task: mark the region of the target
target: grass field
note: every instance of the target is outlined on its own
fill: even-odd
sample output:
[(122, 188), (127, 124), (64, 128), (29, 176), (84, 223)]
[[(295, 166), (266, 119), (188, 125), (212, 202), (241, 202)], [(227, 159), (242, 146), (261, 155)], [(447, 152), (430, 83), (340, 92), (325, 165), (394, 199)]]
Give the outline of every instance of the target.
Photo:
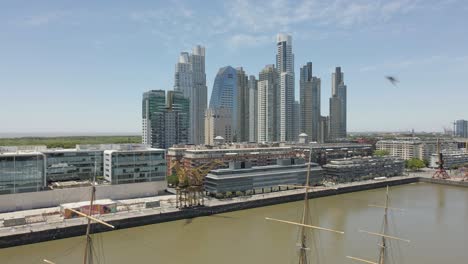
[(68, 136), (66, 137), (32, 137), (10, 138), (0, 138), (0, 146), (13, 146), (36, 145), (45, 145), (49, 148), (74, 148), (78, 144), (110, 144), (133, 143), (141, 143), (141, 136)]

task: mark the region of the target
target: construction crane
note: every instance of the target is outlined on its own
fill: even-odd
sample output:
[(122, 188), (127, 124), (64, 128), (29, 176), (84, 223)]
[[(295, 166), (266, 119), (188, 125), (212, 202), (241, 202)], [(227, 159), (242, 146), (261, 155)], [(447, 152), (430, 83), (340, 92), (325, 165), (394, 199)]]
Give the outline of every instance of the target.
[(437, 165), (438, 163), (438, 168), (437, 168), (435, 173), (434, 173), (432, 178), (439, 179), (449, 179), (450, 177), (446, 171), (444, 167), (444, 164), (443, 155), (441, 151), (441, 148), (439, 139), (437, 139), (437, 146), (438, 160)]
[(190, 169), (184, 168), (180, 165), (178, 161), (174, 165), (175, 172), (178, 178), (178, 184), (176, 188), (176, 208), (186, 208), (204, 205), (204, 190), (203, 186), (204, 178), (208, 173), (210, 171), (216, 167), (225, 165), (225, 163), (219, 160), (215, 160), (206, 164)]

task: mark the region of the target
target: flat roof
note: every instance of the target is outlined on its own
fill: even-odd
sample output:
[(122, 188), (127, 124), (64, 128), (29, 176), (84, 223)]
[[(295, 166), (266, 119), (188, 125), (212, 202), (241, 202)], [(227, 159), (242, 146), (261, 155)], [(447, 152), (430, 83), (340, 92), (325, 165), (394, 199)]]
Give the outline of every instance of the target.
[[(77, 208), (90, 205), (90, 201), (84, 201), (80, 202), (70, 203), (61, 204), (60, 207), (65, 208)], [(95, 205), (106, 205), (113, 204), (117, 203), (117, 202), (110, 199), (102, 199), (100, 200), (96, 200), (92, 203)]]
[[(293, 167), (283, 170), (279, 170), (263, 171), (259, 170), (255, 171), (250, 171), (247, 169), (245, 169), (246, 171), (239, 170), (238, 172), (231, 174), (220, 174), (222, 175), (213, 174), (209, 173), (205, 178), (216, 179), (216, 180), (221, 179), (233, 179), (238, 178), (253, 177), (269, 175), (273, 176), (274, 175), (287, 173), (291, 173), (307, 171), (307, 166), (303, 167)], [(315, 167), (311, 167), (311, 171), (323, 171), (322, 167), (317, 166)]]

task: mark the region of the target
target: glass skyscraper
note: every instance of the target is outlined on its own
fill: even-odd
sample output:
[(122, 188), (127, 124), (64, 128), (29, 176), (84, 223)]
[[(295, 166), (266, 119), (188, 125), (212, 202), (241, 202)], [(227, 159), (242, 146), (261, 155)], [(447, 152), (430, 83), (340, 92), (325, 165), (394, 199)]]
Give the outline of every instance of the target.
[(220, 69), (217, 74), (214, 83), (209, 106), (212, 109), (219, 108), (223, 107), (229, 109), (232, 115), (232, 120), (233, 140), (236, 141), (239, 133), (238, 120), (238, 104), (238, 92), (237, 70), (230, 66), (227, 66)]

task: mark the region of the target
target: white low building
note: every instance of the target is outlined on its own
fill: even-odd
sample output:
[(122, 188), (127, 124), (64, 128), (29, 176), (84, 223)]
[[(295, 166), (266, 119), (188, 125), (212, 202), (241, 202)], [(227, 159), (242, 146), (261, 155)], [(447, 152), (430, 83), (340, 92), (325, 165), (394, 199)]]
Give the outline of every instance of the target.
[(150, 148), (143, 145), (123, 145), (120, 149), (106, 150), (104, 152), (104, 178), (113, 184), (135, 183), (140, 182), (166, 181), (166, 170), (165, 149), (160, 149)]

